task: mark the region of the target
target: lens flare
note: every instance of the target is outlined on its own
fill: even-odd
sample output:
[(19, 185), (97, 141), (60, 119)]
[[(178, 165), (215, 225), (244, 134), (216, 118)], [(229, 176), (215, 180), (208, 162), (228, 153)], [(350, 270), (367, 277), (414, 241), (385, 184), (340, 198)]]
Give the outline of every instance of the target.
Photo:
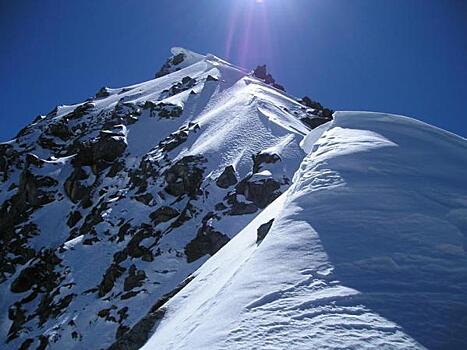
[(262, 59), (262, 57), (271, 57), (271, 44), (270, 39), (271, 27), (268, 19), (269, 3), (264, 0), (243, 1), (232, 1), (231, 15), (227, 22), (227, 35), (225, 43), (225, 57), (229, 60), (235, 61), (240, 65), (245, 67), (249, 61), (256, 59)]

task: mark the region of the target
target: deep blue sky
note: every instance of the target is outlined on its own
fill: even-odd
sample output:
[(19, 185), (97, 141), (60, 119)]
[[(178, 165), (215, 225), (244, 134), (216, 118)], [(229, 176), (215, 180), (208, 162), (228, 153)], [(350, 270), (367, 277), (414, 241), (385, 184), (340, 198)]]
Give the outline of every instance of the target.
[(201, 53), (212, 53), (249, 68), (265, 62), (275, 78), (291, 93), (297, 96), (307, 95), (336, 110), (369, 110), (390, 112), (411, 116), (467, 137), (466, 108), (467, 99), (467, 1), (461, 0), (261, 0), (140, 0), (20, 1), (0, 0), (0, 141), (10, 138), (37, 115), (48, 113), (55, 105), (75, 103), (93, 95), (102, 86), (118, 87), (150, 79), (166, 59), (172, 46), (182, 46)]

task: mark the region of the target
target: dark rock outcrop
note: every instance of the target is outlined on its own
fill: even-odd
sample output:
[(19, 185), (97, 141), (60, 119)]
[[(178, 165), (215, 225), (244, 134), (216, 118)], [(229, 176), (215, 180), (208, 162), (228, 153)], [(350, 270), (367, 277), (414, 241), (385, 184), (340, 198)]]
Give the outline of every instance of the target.
[(226, 199), (227, 203), (230, 207), (229, 212), (228, 210), (228, 215), (232, 216), (245, 215), (252, 214), (258, 211), (258, 207), (253, 203), (249, 203), (245, 202), (239, 200), (237, 194), (233, 193), (228, 195)]
[(174, 289), (157, 300), (148, 313), (130, 329), (128, 329), (120, 334), (117, 334), (117, 339), (115, 343), (110, 346), (107, 350), (136, 350), (141, 348), (146, 343), (150, 336), (154, 331), (157, 324), (163, 317), (165, 314), (164, 304), (169, 300), (186, 286), (194, 277), (188, 277), (183, 281)]
[(200, 156), (186, 156), (178, 161), (164, 173), (166, 184), (165, 191), (174, 196), (188, 195), (193, 198), (196, 197), (200, 189), (201, 184), (203, 180), (204, 167), (201, 166), (205, 161), (204, 157)]
[(67, 179), (65, 180), (64, 187), (65, 192), (72, 202), (77, 203), (82, 200), (89, 197), (91, 189), (82, 183), (83, 181), (88, 179), (89, 176), (84, 169), (80, 167), (76, 167)]
[(217, 178), (216, 183), (220, 188), (224, 188), (225, 189), (236, 184), (238, 182), (235, 171), (234, 167), (232, 165), (228, 165), (224, 170), (221, 175)]
[(179, 211), (171, 207), (167, 206), (161, 206), (153, 212), (150, 215), (151, 220), (155, 222), (156, 224), (166, 222), (180, 215)]
[(131, 265), (128, 271), (128, 276), (125, 278), (124, 283), (124, 291), (129, 291), (135, 288), (143, 286), (143, 282), (146, 278), (146, 273), (142, 270), (138, 270), (135, 265)]
[(110, 266), (106, 271), (101, 282), (98, 287), (98, 296), (101, 297), (105, 296), (105, 295), (113, 289), (116, 280), (127, 270), (123, 267), (114, 262)]
[(203, 256), (208, 254), (212, 256), (220, 249), (230, 240), (228, 236), (216, 230), (207, 224), (205, 227), (200, 228), (196, 236), (185, 248), (185, 253), (187, 257), (187, 262), (190, 263), (195, 261)]
[[(185, 54), (184, 53), (180, 53), (176, 55), (175, 55), (167, 60), (161, 68), (155, 75), (155, 79), (166, 75), (172, 72), (173, 70), (177, 70), (176, 66), (177, 66), (183, 62), (185, 58)], [(175, 65), (175, 69), (174, 68)]]
[(123, 154), (127, 146), (124, 136), (117, 135), (110, 132), (101, 132), (100, 136), (95, 141), (80, 144), (76, 155), (72, 162), (76, 166), (91, 166), (94, 172), (97, 173), (113, 164), (114, 161)]
[(63, 141), (67, 141), (69, 138), (73, 136), (73, 132), (69, 128), (67, 124), (65, 117), (64, 119), (60, 119), (59, 121), (49, 125), (47, 130), (48, 134), (59, 138)]
[(95, 97), (98, 98), (104, 98), (110, 96), (110, 94), (107, 87), (103, 87), (96, 93)]
[(34, 207), (39, 207), (53, 201), (55, 197), (53, 191), (45, 191), (45, 188), (56, 186), (58, 182), (50, 177), (44, 176), (35, 175), (28, 170), (24, 170), (21, 175), (17, 194), (17, 198), (20, 206), (24, 206), (28, 205)]
[(152, 101), (147, 101), (142, 108), (150, 110), (150, 116), (153, 117), (159, 116), (162, 119), (173, 119), (179, 117), (183, 113), (183, 108), (177, 105), (162, 102), (158, 103), (150, 102)]
[(299, 119), (305, 124), (312, 129), (313, 129), (333, 119), (333, 112), (331, 109), (325, 108), (318, 102), (311, 100), (307, 95), (300, 100), (297, 100), (303, 105), (312, 109), (307, 111), (307, 115)]
[(260, 243), (266, 236), (269, 232), (271, 228), (274, 221), (274, 219), (271, 219), (271, 220), (266, 223), (265, 223), (258, 227), (257, 232), (257, 243)]
[(280, 161), (280, 157), (276, 154), (272, 154), (264, 152), (260, 152), (252, 156), (253, 162), (253, 173), (256, 173), (260, 171), (262, 163), (263, 164), (272, 164), (278, 162), (276, 161)]
[(285, 91), (284, 87), (276, 82), (272, 75), (267, 72), (267, 70), (266, 65), (258, 65), (254, 70), (252, 75), (264, 81), (266, 84), (271, 85), (276, 88), (280, 90)]
[(244, 195), (246, 199), (254, 203), (259, 208), (263, 209), (281, 195), (280, 189), (281, 185), (278, 181), (272, 178), (269, 178), (257, 180), (252, 180), (250, 176), (240, 182), (236, 187), (237, 193)]

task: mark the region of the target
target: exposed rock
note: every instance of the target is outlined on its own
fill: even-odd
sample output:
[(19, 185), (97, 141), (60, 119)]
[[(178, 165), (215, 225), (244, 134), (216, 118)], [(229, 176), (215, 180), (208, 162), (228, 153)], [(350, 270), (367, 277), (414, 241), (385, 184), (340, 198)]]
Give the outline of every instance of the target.
[(96, 93), (95, 97), (98, 98), (104, 98), (110, 96), (110, 94), (107, 87), (103, 87)]
[(180, 53), (168, 59), (158, 72), (155, 74), (155, 78), (158, 78), (168, 74), (172, 72), (173, 71), (173, 67), (178, 65), (183, 62), (185, 58), (185, 54), (184, 53)]
[(261, 79), (265, 80), (267, 76), (267, 70), (266, 65), (259, 65), (254, 69), (253, 74), (254, 76), (260, 79)]
[(125, 167), (124, 161), (117, 161), (112, 164), (109, 170), (106, 175), (106, 176), (111, 178), (115, 177), (118, 173), (124, 169)]
[(69, 120), (78, 119), (89, 112), (90, 110), (94, 108), (94, 104), (90, 102), (85, 102), (87, 103), (82, 104), (77, 107), (70, 113), (63, 117), (65, 120)]
[(159, 231), (155, 231), (151, 228), (142, 228), (136, 232), (127, 245), (127, 249), (128, 255), (134, 258), (140, 258), (145, 261), (152, 261), (153, 257), (152, 253), (150, 249), (144, 246), (140, 245), (140, 243), (143, 239), (151, 237), (158, 237), (160, 233)]
[(257, 180), (253, 180), (249, 177), (240, 182), (236, 187), (237, 193), (244, 195), (246, 199), (253, 202), (259, 208), (263, 209), (281, 195), (280, 189), (281, 185), (278, 181), (272, 178), (269, 178)]
[(182, 81), (175, 84), (171, 86), (168, 90), (163, 90), (161, 98), (165, 98), (176, 95), (177, 94), (187, 90), (191, 88), (196, 85), (196, 80), (188, 76), (185, 76), (182, 80)]
[(313, 109), (307, 111), (307, 116), (300, 118), (303, 123), (312, 129), (329, 121), (333, 119), (333, 111), (327, 108), (325, 108), (318, 102), (312, 100), (306, 96), (298, 101), (305, 106)]
[(208, 75), (206, 79), (206, 81), (213, 81), (217, 82), (219, 79), (215, 77), (211, 76), (213, 75)]
[(159, 102), (161, 103), (155, 103), (147, 100), (143, 107), (145, 109), (150, 109), (150, 116), (153, 117), (159, 116), (162, 119), (171, 119), (179, 117), (182, 114), (183, 110), (180, 106), (174, 104)]
[(299, 102), (304, 105), (311, 108), (320, 110), (323, 109), (323, 106), (318, 102), (311, 100), (308, 96), (304, 96)]
[(90, 142), (80, 144), (76, 155), (72, 161), (75, 166), (91, 166), (94, 172), (96, 173), (104, 169), (113, 164), (114, 161), (123, 154), (127, 146), (124, 136), (117, 136), (111, 133), (102, 132), (97, 140)]
[(82, 183), (82, 181), (88, 179), (89, 176), (84, 169), (80, 167), (76, 167), (67, 179), (65, 180), (64, 187), (65, 192), (72, 202), (76, 203), (89, 196), (91, 189)]
[(149, 205), (151, 202), (153, 198), (153, 197), (150, 193), (146, 193), (144, 194), (135, 196), (135, 199), (140, 202), (146, 205)]
[(23, 269), (17, 278), (13, 282), (11, 286), (11, 290), (16, 293), (23, 292), (30, 289), (33, 285), (37, 285), (43, 287), (47, 290), (52, 290), (58, 275), (54, 271), (55, 267), (61, 262), (61, 259), (57, 257), (53, 251), (48, 249), (45, 249), (38, 254), (36, 258), (31, 264), (30, 266)]
[(279, 90), (286, 92), (284, 91), (286, 91), (284, 87), (280, 84), (276, 83), (273, 83), (272, 86)]
[(48, 128), (47, 132), (51, 135), (59, 138), (64, 141), (66, 141), (71, 137), (73, 136), (73, 132), (68, 128), (67, 124), (66, 119), (60, 119), (59, 121), (49, 125)]
[(143, 281), (146, 279), (146, 275), (144, 271), (142, 270), (138, 270), (135, 265), (131, 265), (128, 272), (128, 276), (125, 278), (124, 283), (124, 291), (129, 291), (137, 287), (141, 287), (143, 285)]
[(163, 150), (168, 152), (174, 149), (180, 145), (187, 140), (188, 136), (188, 132), (186, 131), (180, 131), (173, 133), (167, 137), (162, 141), (161, 141), (160, 145)]
[(77, 222), (81, 220), (82, 216), (80, 212), (78, 211), (74, 211), (70, 213), (67, 222), (67, 224), (70, 228), (76, 225)]
[(312, 129), (313, 129), (325, 123), (330, 121), (330, 119), (318, 117), (310, 117), (309, 116), (299, 119), (306, 125)]
[(272, 154), (264, 152), (260, 152), (252, 156), (253, 162), (253, 173), (256, 173), (260, 171), (262, 163), (263, 164), (271, 164), (276, 163), (276, 162), (281, 160), (279, 156), (276, 154)]
[(166, 222), (176, 217), (180, 214), (179, 211), (171, 207), (167, 206), (161, 206), (149, 215), (150, 217), (156, 224)]
[(8, 172), (9, 168), (18, 156), (18, 154), (15, 150), (12, 145), (5, 143), (4, 144), (0, 144), (0, 173), (3, 173), (2, 180), (5, 181), (8, 179)]
[(258, 209), (258, 207), (253, 203), (246, 203), (238, 200), (237, 195), (234, 193), (227, 196), (227, 202), (230, 206), (230, 209), (228, 213), (230, 216), (245, 215), (255, 213)]
[(266, 236), (270, 230), (274, 221), (274, 219), (271, 219), (271, 220), (264, 224), (258, 227), (257, 232), (257, 243), (260, 243)]
[(112, 263), (108, 269), (106, 271), (101, 282), (98, 287), (98, 296), (101, 297), (105, 296), (105, 295), (113, 289), (116, 280), (124, 273), (126, 269), (116, 263)]
[(206, 225), (199, 230), (196, 236), (185, 248), (185, 253), (187, 257), (187, 262), (190, 263), (208, 254), (212, 256), (230, 240), (228, 236), (214, 229), (210, 226)]
[(228, 165), (221, 174), (216, 181), (216, 184), (220, 187), (225, 189), (236, 184), (238, 182), (235, 171), (234, 167), (232, 165)]
[(35, 155), (31, 153), (27, 153), (25, 158), (27, 167), (31, 165), (32, 165), (39, 168), (43, 166), (45, 162), (45, 161), (41, 159)]
[(188, 195), (193, 198), (198, 194), (203, 178), (204, 168), (200, 165), (206, 160), (201, 156), (186, 156), (178, 161), (167, 170), (164, 175), (167, 184), (165, 188), (166, 192), (174, 196)]
[(152, 333), (158, 321), (162, 319), (165, 313), (165, 309), (163, 307), (167, 301), (184, 288), (194, 277), (189, 277), (181, 282), (178, 286), (168, 293), (159, 298), (147, 314), (130, 329), (120, 334), (117, 334), (117, 341), (106, 350), (136, 350), (141, 348), (147, 341)]
[(267, 73), (267, 70), (266, 65), (258, 65), (253, 72), (253, 76), (263, 80), (266, 84), (271, 85), (276, 88), (280, 90), (285, 91), (284, 87), (281, 85), (275, 82), (275, 80), (272, 76), (271, 74)]
[(19, 205), (22, 206), (29, 205), (33, 207), (39, 207), (48, 203), (52, 202), (54, 199), (54, 193), (45, 191), (44, 188), (56, 186), (58, 182), (50, 177), (46, 176), (42, 176), (34, 175), (28, 170), (24, 170), (21, 174), (17, 196), (18, 200), (20, 201)]

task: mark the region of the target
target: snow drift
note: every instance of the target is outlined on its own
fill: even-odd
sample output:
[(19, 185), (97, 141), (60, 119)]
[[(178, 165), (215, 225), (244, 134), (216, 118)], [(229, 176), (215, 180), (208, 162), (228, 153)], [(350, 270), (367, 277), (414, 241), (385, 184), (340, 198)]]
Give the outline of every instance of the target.
[[(295, 176), (291, 187), (195, 273), (196, 278), (166, 304), (167, 314), (143, 349), (254, 349), (350, 349), (405, 349), (426, 347), (432, 349), (463, 349), (467, 343), (467, 258), (466, 254), (467, 202), (467, 144), (464, 139), (409, 118), (383, 114), (356, 112), (336, 112), (334, 121), (323, 130), (312, 131), (306, 138), (315, 140)], [(263, 241), (257, 242), (258, 228), (272, 219), (273, 224)]]

